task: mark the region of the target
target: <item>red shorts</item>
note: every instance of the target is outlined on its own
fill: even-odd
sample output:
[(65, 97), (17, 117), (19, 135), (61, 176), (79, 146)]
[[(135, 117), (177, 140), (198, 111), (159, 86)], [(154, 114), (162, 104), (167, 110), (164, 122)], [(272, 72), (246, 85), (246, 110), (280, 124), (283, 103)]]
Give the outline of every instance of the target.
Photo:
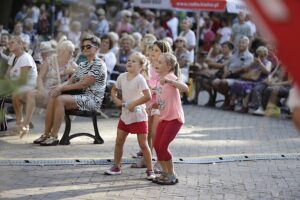
[(148, 123), (147, 121), (137, 122), (129, 124), (125, 124), (120, 118), (118, 125), (118, 129), (119, 129), (128, 133), (137, 134), (147, 134), (148, 132)]

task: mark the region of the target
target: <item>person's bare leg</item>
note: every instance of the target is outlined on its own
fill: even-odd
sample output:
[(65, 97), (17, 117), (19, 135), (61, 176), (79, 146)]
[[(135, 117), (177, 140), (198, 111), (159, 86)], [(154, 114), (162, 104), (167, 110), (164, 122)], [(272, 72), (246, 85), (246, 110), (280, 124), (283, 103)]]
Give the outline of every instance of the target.
[(37, 91), (35, 90), (31, 90), (33, 91), (29, 91), (26, 96), (26, 111), (24, 121), (23, 120), (22, 126), (29, 126), (30, 121), (31, 121), (34, 110), (35, 110), (36, 102)]
[(126, 133), (126, 132), (119, 129), (117, 129), (117, 136), (115, 144), (114, 155), (114, 161), (115, 167), (116, 165), (119, 169), (121, 166), (121, 161), (123, 153), (123, 147), (125, 142), (128, 135), (128, 133)]
[(21, 101), (21, 96), (18, 94), (14, 94), (12, 97), (12, 103), (16, 118), (16, 126), (20, 126), (22, 122), (22, 115), (23, 103)]
[(174, 167), (173, 164), (172, 159), (168, 161), (163, 162), (165, 163), (165, 167), (166, 167), (168, 173), (174, 175), (175, 175)]
[(148, 144), (150, 148), (150, 149), (152, 153), (153, 145), (153, 139), (154, 137), (152, 133), (152, 126), (153, 120), (153, 116), (151, 116), (151, 110), (150, 108), (150, 113), (148, 113), (149, 117), (148, 118), (148, 131), (147, 138)]
[(144, 159), (145, 159), (146, 164), (147, 168), (147, 170), (151, 171), (153, 170), (152, 163), (152, 157), (150, 149), (147, 142), (147, 134), (138, 134), (137, 137), (140, 148), (142, 150)]
[[(151, 143), (152, 145), (153, 144), (156, 132), (157, 127), (159, 122), (159, 115), (153, 115), (152, 118), (151, 131), (152, 139)], [(154, 145), (149, 146), (152, 152), (153, 146)]]
[(53, 120), (54, 120), (53, 117), (54, 113), (55, 101), (56, 98), (51, 98), (51, 96), (47, 106), (45, 118), (45, 126), (44, 135), (49, 136), (50, 136), (51, 130), (52, 130)]
[(294, 110), (292, 115), (293, 121), (297, 129), (300, 131), (300, 107), (296, 107)]
[(169, 173), (169, 170), (167, 166), (166, 161), (158, 161), (160, 164), (164, 173)]
[(249, 101), (250, 97), (250, 94), (248, 94), (243, 98), (243, 102), (241, 103), (243, 103), (243, 107), (248, 108)]
[(53, 121), (51, 133), (51, 136), (56, 137), (57, 137), (59, 130), (65, 114), (65, 110), (76, 109), (77, 107), (77, 105), (75, 99), (70, 95), (59, 95), (55, 100), (55, 105), (53, 109), (54, 111), (53, 117)]

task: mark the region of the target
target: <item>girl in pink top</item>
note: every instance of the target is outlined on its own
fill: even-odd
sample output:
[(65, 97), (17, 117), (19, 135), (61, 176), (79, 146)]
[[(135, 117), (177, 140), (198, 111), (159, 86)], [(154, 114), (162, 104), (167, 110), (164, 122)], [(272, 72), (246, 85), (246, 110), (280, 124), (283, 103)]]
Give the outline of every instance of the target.
[(149, 123), (149, 127), (148, 142), (151, 149), (152, 149), (153, 145), (153, 140), (155, 136), (156, 130), (159, 120), (159, 115), (160, 113), (157, 106), (156, 93), (156, 89), (158, 84), (160, 80), (160, 75), (156, 72), (155, 68), (158, 64), (158, 60), (160, 56), (162, 53), (171, 52), (172, 50), (170, 46), (166, 41), (160, 40), (154, 42), (153, 48), (150, 56), (151, 58), (150, 81), (149, 79), (148, 83), (152, 93), (151, 107), (149, 107), (149, 117), (148, 121)]
[[(173, 50), (172, 49), (168, 42), (162, 40), (158, 40), (153, 43), (153, 45), (148, 45), (145, 52), (146, 55), (149, 59), (151, 63), (150, 73), (150, 77), (147, 81), (152, 94), (152, 98), (151, 100), (147, 102), (148, 122), (148, 143), (151, 150), (152, 152), (153, 146), (153, 140), (155, 136), (156, 130), (159, 120), (159, 115), (160, 113), (157, 105), (156, 96), (156, 88), (159, 82), (160, 78), (158, 73), (156, 72), (155, 67), (157, 64), (159, 57), (162, 53), (170, 52)], [(143, 167), (143, 161), (138, 160), (137, 163), (132, 164), (132, 167)], [(154, 170), (159, 173), (161, 167), (160, 167), (159, 163), (154, 165)], [(139, 151), (136, 156), (140, 156), (142, 155)]]
[(158, 58), (158, 63), (155, 67), (156, 71), (160, 77), (160, 82), (157, 88), (157, 99), (158, 105), (160, 112), (159, 123), (156, 130), (156, 134), (154, 140), (154, 147), (159, 161), (163, 169), (162, 175), (153, 181), (157, 183), (163, 185), (172, 185), (178, 183), (178, 180), (175, 174), (172, 159), (172, 154), (168, 148), (170, 143), (174, 140), (181, 127), (184, 122), (184, 116), (183, 109), (181, 105), (180, 91), (183, 92), (188, 92), (188, 87), (186, 84), (179, 80), (180, 74), (180, 70), (179, 65), (176, 58), (173, 54), (169, 53), (164, 53)]

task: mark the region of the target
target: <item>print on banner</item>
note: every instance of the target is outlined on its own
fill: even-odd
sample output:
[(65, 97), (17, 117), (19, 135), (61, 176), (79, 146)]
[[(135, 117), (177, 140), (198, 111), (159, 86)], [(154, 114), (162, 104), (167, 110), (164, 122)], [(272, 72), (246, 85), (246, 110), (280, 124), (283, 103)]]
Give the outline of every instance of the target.
[(171, 5), (175, 8), (181, 9), (198, 10), (207, 10), (211, 11), (212, 10), (217, 11), (215, 10), (221, 11), (225, 10), (226, 2), (227, 1), (200, 1), (202, 2), (195, 0), (171, 0)]

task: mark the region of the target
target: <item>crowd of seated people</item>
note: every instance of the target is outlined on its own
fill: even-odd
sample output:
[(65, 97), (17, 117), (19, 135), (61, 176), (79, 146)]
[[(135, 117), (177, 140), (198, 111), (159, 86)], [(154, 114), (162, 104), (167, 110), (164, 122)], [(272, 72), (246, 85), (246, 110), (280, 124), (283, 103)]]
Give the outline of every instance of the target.
[[(196, 95), (202, 90), (206, 90), (209, 94), (209, 99), (206, 105), (215, 106), (217, 93), (224, 95), (224, 102), (221, 108), (225, 110), (235, 110), (236, 105), (241, 108), (238, 112), (248, 113), (250, 109), (252, 114), (259, 115), (276, 116), (280, 116), (281, 110), (289, 112), (285, 104), (288, 97), (290, 89), (293, 83), (291, 78), (287, 73), (282, 65), (280, 65), (273, 48), (263, 40), (259, 38), (255, 38), (250, 46), (250, 41), (248, 37), (242, 36), (236, 48), (232, 49), (234, 53), (228, 57), (227, 61), (216, 65), (218, 59), (221, 54), (217, 43), (213, 45), (202, 63), (197, 66), (197, 76), (195, 77)], [(228, 40), (229, 46), (233, 45)]]

